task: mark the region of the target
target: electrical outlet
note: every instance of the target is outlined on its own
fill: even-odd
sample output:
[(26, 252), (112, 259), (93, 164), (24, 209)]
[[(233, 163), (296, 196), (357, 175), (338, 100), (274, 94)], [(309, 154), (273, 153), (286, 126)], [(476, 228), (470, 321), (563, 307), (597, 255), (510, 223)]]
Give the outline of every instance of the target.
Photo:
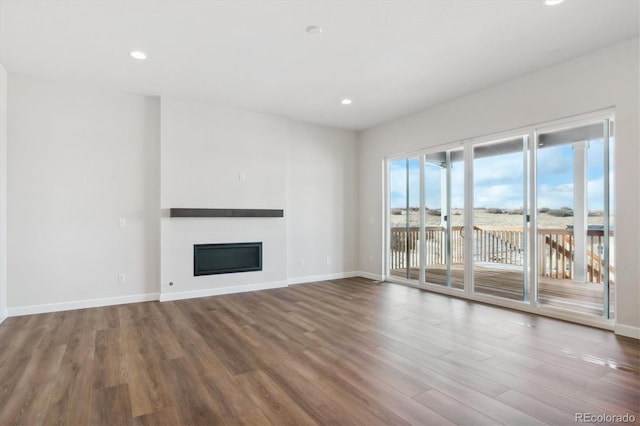
[(119, 226), (123, 228), (127, 226), (126, 221), (126, 219), (124, 218), (120, 218), (119, 221)]
[(332, 258), (328, 257), (326, 259), (326, 265), (330, 265), (331, 263), (331, 259)]
[(303, 267), (304, 265), (304, 261), (303, 259), (299, 259), (297, 262), (297, 263), (299, 267)]
[(126, 283), (126, 275), (124, 274), (119, 274), (118, 277), (118, 283)]
[(369, 262), (372, 263), (373, 263), (373, 256), (370, 256), (369, 258)]

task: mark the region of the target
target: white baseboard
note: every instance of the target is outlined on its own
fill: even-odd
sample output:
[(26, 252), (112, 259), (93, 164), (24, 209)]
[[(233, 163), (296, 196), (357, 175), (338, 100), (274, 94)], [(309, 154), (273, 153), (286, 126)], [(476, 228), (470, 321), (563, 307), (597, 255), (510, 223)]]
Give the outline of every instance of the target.
[(358, 272), (343, 272), (339, 273), (327, 274), (322, 275), (308, 276), (289, 279), (287, 281), (287, 285), (293, 285), (307, 283), (325, 281), (346, 278), (350, 278), (358, 276)]
[(0, 324), (1, 324), (7, 319), (8, 315), (4, 312), (0, 314)]
[(359, 271), (357, 272), (356, 273), (356, 277), (357, 276), (377, 281), (382, 281), (384, 280), (384, 276), (380, 274), (376, 274), (363, 271)]
[(636, 327), (620, 324), (616, 324), (614, 329), (615, 333), (616, 334), (637, 339), (640, 339), (640, 327)]
[[(286, 287), (290, 285), (331, 280), (344, 278), (361, 277), (381, 281), (383, 276), (361, 271), (346, 272), (302, 277), (290, 279), (285, 282), (276, 282), (253, 284), (171, 293), (154, 293), (96, 299), (16, 307), (10, 307), (4, 316), (0, 315), (0, 324), (8, 317), (90, 308), (160, 300), (160, 302), (229, 294)], [(625, 333), (616, 329), (617, 334), (630, 335)], [(629, 329), (633, 332), (634, 327), (620, 326)], [(634, 333), (638, 334), (637, 328)]]
[(161, 293), (159, 299), (161, 302), (196, 298), (213, 296), (237, 293), (264, 290), (278, 288), (287, 287), (287, 282), (268, 282), (270, 283), (265, 283), (241, 285), (226, 287), (216, 288), (179, 292)]
[(15, 307), (8, 307), (8, 317), (18, 316), (72, 310), (90, 308), (107, 306), (143, 302), (159, 300), (159, 293), (148, 293), (135, 295), (83, 300), (67, 302), (56, 303)]

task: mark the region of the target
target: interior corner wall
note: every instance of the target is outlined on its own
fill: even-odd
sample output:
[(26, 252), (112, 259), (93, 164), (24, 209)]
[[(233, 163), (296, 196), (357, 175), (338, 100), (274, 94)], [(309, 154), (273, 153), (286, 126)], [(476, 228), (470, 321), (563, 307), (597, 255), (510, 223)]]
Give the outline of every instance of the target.
[[(9, 72), (8, 97), (8, 295), (9, 315), (16, 315), (157, 299), (159, 290), (159, 99), (100, 89), (75, 83), (62, 83)], [(120, 227), (120, 219), (124, 219), (126, 227)], [(118, 282), (122, 273), (126, 282)]]
[(636, 38), (546, 69), (530, 74), (359, 133), (359, 263), (361, 270), (374, 275), (382, 274), (383, 256), (383, 161), (386, 156), (417, 150), (581, 114), (611, 107), (615, 107), (616, 131), (615, 166), (616, 170), (615, 193), (617, 234), (616, 239), (616, 329), (626, 334), (640, 337), (640, 311), (637, 304), (640, 299), (640, 245), (640, 220), (638, 216), (640, 205), (640, 176), (637, 163), (640, 157), (639, 54), (639, 42)]
[(0, 324), (7, 318), (7, 72), (0, 63)]
[(357, 270), (357, 146), (354, 132), (292, 122), (289, 127), (287, 194), (287, 218), (288, 282), (292, 283), (328, 279), (354, 274)]

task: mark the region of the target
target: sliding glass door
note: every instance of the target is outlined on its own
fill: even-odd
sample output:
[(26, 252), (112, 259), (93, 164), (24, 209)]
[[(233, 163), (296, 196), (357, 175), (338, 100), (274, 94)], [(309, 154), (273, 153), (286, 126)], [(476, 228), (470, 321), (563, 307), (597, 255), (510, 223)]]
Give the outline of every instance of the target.
[(474, 191), (473, 232), (473, 273), (475, 293), (522, 301), (526, 301), (528, 297), (527, 274), (527, 202), (527, 137), (516, 138), (477, 145), (473, 148)]
[(424, 274), (421, 278), (421, 282), (460, 289), (464, 289), (464, 174), (463, 149), (457, 149), (428, 154), (424, 156), (424, 246), (422, 263), (424, 267)]
[(462, 290), (469, 297), (515, 307), (527, 305), (527, 309), (553, 310), (609, 318), (614, 315), (615, 267), (612, 178), (613, 125), (611, 119), (575, 121), (571, 124), (523, 129), (522, 133), (494, 139), (470, 140), (447, 149), (426, 151), (388, 162), (388, 202), (387, 275), (443, 291)]
[(538, 134), (537, 159), (537, 268), (538, 274), (537, 299), (540, 304), (610, 318), (613, 314), (613, 292), (615, 280), (614, 255), (612, 248), (615, 234), (611, 218), (612, 194), (610, 190), (612, 130), (609, 120), (542, 133)]
[(408, 158), (395, 161), (389, 163), (389, 237), (389, 273), (394, 276), (410, 279), (418, 280), (420, 258), (419, 249), (420, 199), (419, 193), (420, 189), (420, 161), (416, 158)]

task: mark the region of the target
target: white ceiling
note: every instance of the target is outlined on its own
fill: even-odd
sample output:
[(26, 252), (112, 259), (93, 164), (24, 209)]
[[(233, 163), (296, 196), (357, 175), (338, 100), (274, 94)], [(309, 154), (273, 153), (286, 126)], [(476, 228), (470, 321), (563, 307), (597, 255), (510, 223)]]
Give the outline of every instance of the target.
[[(272, 113), (307, 122), (360, 130), (639, 35), (639, 0), (568, 0), (556, 7), (545, 7), (542, 0), (306, 1), (220, 1), (170, 0), (140, 1), (90, 0), (58, 1), (0, 0), (0, 60), (10, 72), (20, 72), (60, 79), (86, 82), (142, 94), (179, 96)], [(148, 59), (143, 62), (133, 60), (128, 53), (135, 49), (146, 51)], [(321, 35), (308, 35), (304, 29), (311, 24), (323, 28)], [(339, 101), (348, 96), (354, 104), (344, 107)]]

